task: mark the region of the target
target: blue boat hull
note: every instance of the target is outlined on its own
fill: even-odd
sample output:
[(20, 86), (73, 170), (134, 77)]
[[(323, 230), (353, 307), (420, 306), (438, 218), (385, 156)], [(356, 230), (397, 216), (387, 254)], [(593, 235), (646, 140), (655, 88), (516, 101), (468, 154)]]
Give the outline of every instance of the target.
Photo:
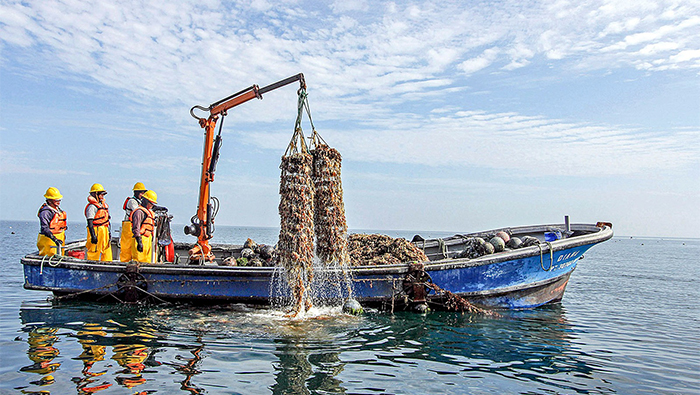
[[(290, 291), (273, 280), (281, 276), (280, 269), (267, 267), (188, 266), (184, 265), (128, 265), (117, 262), (95, 262), (66, 257), (49, 259), (31, 254), (22, 259), (26, 289), (51, 291), (58, 295), (67, 295), (99, 301), (125, 301), (130, 292), (157, 299), (221, 303), (226, 302), (238, 302), (256, 304), (270, 304), (275, 296), (286, 296)], [(589, 234), (526, 248), (507, 251), (474, 259), (457, 259), (449, 257), (449, 243), (458, 246), (459, 240), (448, 240), (447, 257), (419, 264), (421, 272), (426, 274), (431, 282), (440, 288), (458, 295), (477, 305), (488, 307), (517, 309), (530, 308), (561, 300), (570, 276), (575, 269), (578, 261), (589, 248), (612, 237), (612, 229), (605, 227)], [(364, 304), (378, 305), (387, 308), (409, 304), (411, 300), (404, 291), (407, 276), (416, 266), (404, 264), (385, 266), (361, 266), (352, 268), (352, 296)], [(429, 303), (439, 303), (444, 297), (430, 290), (425, 299)], [(339, 286), (335, 297), (347, 297), (347, 291)], [(325, 286), (336, 286), (328, 282)]]

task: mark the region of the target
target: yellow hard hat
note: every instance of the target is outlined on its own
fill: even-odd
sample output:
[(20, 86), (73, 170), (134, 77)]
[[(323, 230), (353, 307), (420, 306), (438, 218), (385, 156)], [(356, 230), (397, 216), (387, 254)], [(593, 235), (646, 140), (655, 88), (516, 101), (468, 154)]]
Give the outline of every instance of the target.
[(138, 183), (134, 184), (132, 191), (146, 191), (145, 185), (141, 182), (136, 182)]
[(102, 185), (98, 183), (94, 183), (96, 184), (93, 184), (90, 190), (90, 193), (97, 192), (102, 192), (107, 193)]
[(148, 190), (143, 194), (143, 198), (147, 199), (149, 201), (154, 204), (157, 204), (157, 195), (154, 191), (150, 190)]
[(54, 187), (49, 187), (46, 192), (44, 196), (47, 199), (55, 200), (59, 200), (63, 197), (60, 193), (58, 189)]

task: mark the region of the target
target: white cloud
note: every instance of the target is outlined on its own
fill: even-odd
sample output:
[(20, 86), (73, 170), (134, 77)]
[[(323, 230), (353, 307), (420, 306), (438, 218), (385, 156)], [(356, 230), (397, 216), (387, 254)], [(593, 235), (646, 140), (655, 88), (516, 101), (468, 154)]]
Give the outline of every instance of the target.
[(693, 50), (685, 50), (675, 55), (671, 56), (670, 60), (675, 63), (685, 62), (696, 59), (700, 58), (700, 49), (697, 49)]
[(367, 11), (369, 8), (368, 4), (366, 0), (337, 0), (332, 3), (330, 7), (335, 13), (342, 13), (350, 11)]
[[(524, 176), (529, 174), (546, 175), (591, 176), (629, 174), (641, 174), (650, 169), (657, 171), (691, 166), (700, 162), (700, 142), (696, 135), (700, 130), (690, 131), (686, 130), (652, 133), (623, 127), (569, 123), (558, 120), (510, 113), (489, 113), (481, 111), (464, 111), (452, 112), (446, 109), (439, 109), (431, 115), (409, 118), (400, 113), (394, 118), (376, 119), (363, 127), (347, 131), (327, 130), (321, 132), (328, 141), (333, 141), (345, 156), (357, 161), (417, 164), (431, 166), (468, 166), (493, 168)], [(244, 138), (249, 144), (265, 149), (284, 150), (287, 133), (246, 133)]]
[(607, 26), (599, 35), (600, 38), (604, 37), (610, 34), (617, 34), (625, 32), (631, 31), (637, 27), (642, 20), (638, 17), (632, 17), (622, 21), (614, 21), (610, 22)]
[(656, 54), (660, 52), (664, 52), (671, 51), (677, 49), (680, 45), (676, 42), (658, 42), (660, 43), (650, 44), (639, 50), (638, 54), (643, 55), (651, 55)]
[[(485, 70), (503, 73), (547, 62), (555, 63), (554, 75), (565, 67), (587, 70), (632, 67), (653, 71), (697, 68), (700, 50), (700, 6), (696, 1), (679, 5), (670, 0), (631, 2), (625, 0), (585, 2), (562, 1), (524, 6), (518, 2), (459, 4), (438, 1), (411, 4), (340, 0), (328, 8), (310, 7), (304, 1), (247, 3), (223, 4), (214, 1), (150, 2), (122, 2), (41, 0), (0, 4), (0, 32), (3, 45), (35, 48), (26, 64), (50, 64), (45, 69), (58, 75), (79, 75), (128, 93), (132, 98), (157, 108), (210, 103), (252, 83), (265, 84), (302, 71), (307, 74), (312, 105), (319, 110), (321, 120), (352, 123), (362, 118), (362, 126), (386, 130), (381, 135), (362, 138), (377, 149), (364, 152), (347, 141), (347, 148), (366, 160), (414, 161), (423, 164), (439, 162), (469, 165), (488, 163), (495, 154), (499, 159), (494, 166), (531, 168), (549, 160), (550, 168), (568, 174), (639, 170), (656, 158), (663, 167), (688, 162), (692, 154), (674, 143), (675, 135), (659, 140), (644, 140), (659, 153), (628, 155), (599, 144), (605, 140), (616, 149), (649, 148), (634, 142), (630, 136), (637, 131), (611, 126), (593, 127), (506, 113), (460, 113), (463, 104), (456, 102), (454, 111), (433, 113), (434, 118), (403, 107), (465, 90), (474, 73)], [(267, 105), (240, 108), (241, 118), (273, 121), (295, 106), (271, 94), (265, 98)], [(491, 140), (491, 136), (515, 141), (517, 148), (528, 147), (528, 155), (511, 152)], [(554, 149), (576, 153), (564, 168), (548, 155)], [(416, 153), (409, 143), (398, 144), (400, 127), (408, 141), (424, 149)], [(383, 151), (395, 145), (397, 154), (385, 155)], [(437, 126), (443, 131), (425, 133), (425, 129)], [(4, 61), (15, 51), (2, 51)], [(541, 140), (551, 132), (558, 138)], [(622, 160), (629, 167), (613, 166)]]
[(468, 59), (460, 63), (457, 68), (467, 74), (471, 74), (481, 70), (491, 65), (496, 59), (499, 53), (499, 48), (490, 48), (485, 50), (484, 50), (482, 54), (474, 58)]
[[(335, 13), (300, 2), (277, 2), (273, 8), (268, 1), (240, 2), (233, 5), (199, 1), (141, 3), (69, 2), (58, 0), (43, 0), (0, 5), (0, 29), (4, 45), (34, 46), (41, 48), (33, 62), (51, 62), (56, 74), (66, 71), (88, 76), (103, 84), (128, 91), (139, 100), (189, 103), (195, 99), (229, 94), (230, 85), (244, 85), (252, 81), (272, 81), (302, 70), (316, 77), (317, 88), (324, 96), (355, 95), (381, 99), (394, 92), (393, 87), (415, 81), (442, 80), (450, 70), (457, 69), (469, 75), (483, 69), (508, 70), (526, 67), (544, 58), (586, 69), (648, 66), (653, 71), (664, 67), (695, 68), (695, 63), (675, 61), (700, 48), (700, 6), (693, 2), (679, 6), (671, 0), (655, 2), (604, 1), (573, 4), (567, 1), (525, 7), (515, 2), (471, 5), (446, 3), (441, 1), (407, 4), (346, 0), (329, 6)], [(421, 92), (429, 92), (435, 87), (423, 85)]]

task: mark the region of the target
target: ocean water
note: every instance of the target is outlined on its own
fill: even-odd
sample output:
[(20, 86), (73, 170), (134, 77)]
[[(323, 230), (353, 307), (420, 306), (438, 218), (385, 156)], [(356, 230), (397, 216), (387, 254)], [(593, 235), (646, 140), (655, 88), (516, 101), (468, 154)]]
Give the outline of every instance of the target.
[[(359, 317), (346, 316), (333, 309), (318, 311), (303, 320), (287, 320), (280, 312), (248, 309), (237, 304), (208, 307), (181, 305), (139, 307), (75, 302), (51, 303), (48, 293), (24, 290), (20, 257), (35, 249), (38, 223), (1, 221), (0, 226), (0, 293), (0, 394), (421, 394), (700, 394), (700, 258), (700, 240), (616, 237), (591, 249), (578, 264), (561, 303), (532, 310), (502, 312), (501, 317), (486, 317), (457, 313), (435, 312), (424, 315), (370, 311)], [(275, 243), (277, 229), (218, 227), (215, 241), (242, 243), (248, 236), (261, 243)], [(71, 224), (68, 239), (85, 238), (83, 224)], [(186, 241), (178, 226), (173, 229), (177, 240)], [(410, 238), (414, 232), (382, 232)], [(445, 236), (438, 233), (422, 233), (426, 236)]]

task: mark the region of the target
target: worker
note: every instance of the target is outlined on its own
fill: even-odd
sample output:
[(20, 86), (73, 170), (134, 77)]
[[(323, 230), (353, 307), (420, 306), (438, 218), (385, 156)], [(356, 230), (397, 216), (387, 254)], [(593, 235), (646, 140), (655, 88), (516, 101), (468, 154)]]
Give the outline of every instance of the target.
[(143, 195), (147, 190), (142, 182), (137, 182), (133, 187), (133, 196), (126, 198), (123, 207), (125, 211), (125, 216), (122, 222), (120, 241), (121, 248), (120, 253), (120, 262), (128, 262), (132, 260), (132, 246), (134, 242), (134, 239), (132, 231), (131, 214), (139, 205)]
[(152, 262), (152, 252), (155, 221), (155, 215), (153, 208), (157, 203), (157, 194), (151, 190), (147, 190), (143, 195), (140, 201), (140, 205), (132, 211), (130, 218), (132, 225), (131, 229), (133, 235), (134, 243), (132, 243), (132, 259), (138, 262), (148, 263)]
[(87, 197), (88, 203), (85, 208), (85, 216), (87, 220), (87, 240), (86, 244), (87, 254), (87, 259), (90, 260), (112, 261), (112, 255), (109, 208), (105, 198), (107, 192), (101, 184), (95, 183), (91, 187), (89, 196)]
[(39, 208), (38, 215), (40, 222), (40, 231), (37, 240), (37, 247), (39, 250), (39, 255), (48, 256), (56, 255), (60, 251), (62, 256), (64, 251), (59, 247), (65, 244), (65, 231), (67, 228), (67, 215), (60, 207), (62, 196), (57, 188), (49, 187), (44, 195), (46, 202)]

